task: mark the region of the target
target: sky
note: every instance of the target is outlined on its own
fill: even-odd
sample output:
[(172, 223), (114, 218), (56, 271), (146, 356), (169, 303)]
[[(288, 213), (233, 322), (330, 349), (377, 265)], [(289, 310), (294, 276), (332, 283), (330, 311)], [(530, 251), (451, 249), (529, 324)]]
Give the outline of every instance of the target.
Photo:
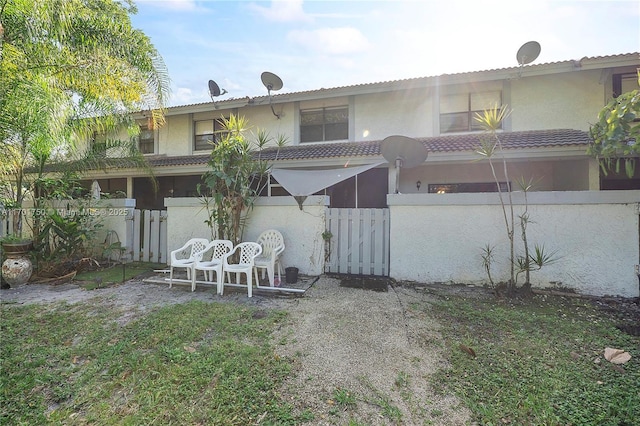
[(496, 0), (425, 0), (331, 1), (311, 0), (243, 1), (199, 0), (135, 0), (139, 12), (131, 16), (132, 24), (148, 36), (165, 61), (171, 80), (170, 106), (210, 102), (208, 81), (213, 80), (228, 93), (217, 97), (216, 101), (234, 98), (264, 96), (269, 93), (259, 78), (264, 70), (276, 74), (283, 82), (283, 88), (271, 94), (278, 94), (411, 78), (513, 67), (517, 66), (516, 53), (525, 42), (536, 41), (541, 44), (541, 54), (532, 64), (536, 64), (626, 53), (640, 52), (640, 1)]

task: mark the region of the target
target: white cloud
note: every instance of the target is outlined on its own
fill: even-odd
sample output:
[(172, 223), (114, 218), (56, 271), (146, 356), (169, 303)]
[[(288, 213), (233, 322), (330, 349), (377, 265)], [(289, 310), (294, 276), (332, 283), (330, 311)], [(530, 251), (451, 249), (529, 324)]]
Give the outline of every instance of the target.
[(364, 51), (368, 49), (370, 45), (366, 38), (359, 30), (349, 27), (341, 28), (324, 28), (310, 31), (304, 30), (295, 30), (290, 32), (287, 37), (290, 42), (298, 44), (304, 47), (321, 54), (338, 55), (355, 53)]
[(254, 3), (248, 5), (249, 9), (254, 11), (270, 21), (281, 22), (308, 22), (312, 21), (311, 16), (305, 13), (303, 9), (303, 0), (272, 0), (270, 7), (264, 7)]

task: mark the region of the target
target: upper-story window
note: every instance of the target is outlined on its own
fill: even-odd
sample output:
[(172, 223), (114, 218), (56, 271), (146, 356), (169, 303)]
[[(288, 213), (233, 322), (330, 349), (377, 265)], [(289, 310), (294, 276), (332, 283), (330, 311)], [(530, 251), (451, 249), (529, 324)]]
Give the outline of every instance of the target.
[(613, 97), (616, 98), (624, 93), (630, 92), (634, 90), (638, 90), (639, 86), (638, 78), (638, 74), (631, 72), (632, 73), (616, 74), (613, 75)]
[(447, 95), (443, 95), (440, 100), (440, 133), (479, 131), (483, 129), (475, 119), (476, 114), (488, 109), (502, 106), (501, 92), (496, 91), (491, 92), (469, 93)]
[(139, 151), (143, 154), (153, 154), (155, 149), (155, 133), (153, 129), (146, 125), (140, 125), (140, 132), (138, 136), (138, 147)]
[(91, 152), (93, 156), (102, 158), (106, 157), (107, 151), (107, 145), (106, 143), (107, 139), (105, 133), (93, 132), (92, 136), (90, 137), (89, 144)]
[(224, 124), (221, 119), (211, 119), (207, 120), (194, 121), (194, 151), (205, 150), (211, 150), (214, 144), (223, 138), (223, 134), (225, 130)]
[(348, 106), (314, 109), (300, 110), (300, 142), (316, 142), (323, 141), (344, 140), (348, 139)]

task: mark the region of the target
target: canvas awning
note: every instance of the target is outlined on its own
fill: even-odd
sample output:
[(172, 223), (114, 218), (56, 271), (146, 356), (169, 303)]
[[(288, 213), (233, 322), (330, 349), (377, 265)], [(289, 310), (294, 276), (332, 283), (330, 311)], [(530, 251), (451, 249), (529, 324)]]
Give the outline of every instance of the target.
[(275, 168), (271, 170), (271, 174), (297, 201), (301, 209), (303, 201), (306, 197), (331, 186), (385, 163), (386, 162), (379, 162), (375, 163), (354, 167), (344, 167), (332, 169), (315, 170), (281, 169)]

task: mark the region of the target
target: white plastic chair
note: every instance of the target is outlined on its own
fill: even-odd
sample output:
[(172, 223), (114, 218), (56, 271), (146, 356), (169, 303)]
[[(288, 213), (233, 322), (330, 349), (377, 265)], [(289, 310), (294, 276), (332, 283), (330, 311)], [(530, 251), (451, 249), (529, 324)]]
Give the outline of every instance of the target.
[(209, 240), (205, 238), (192, 238), (185, 243), (185, 245), (175, 250), (170, 253), (170, 273), (169, 288), (172, 287), (174, 268), (184, 268), (187, 272), (187, 278), (190, 279), (193, 265), (195, 261), (194, 254), (203, 250), (203, 249), (209, 242)]
[[(226, 273), (228, 282), (231, 283), (230, 276), (231, 272), (236, 274), (236, 284), (240, 285), (240, 277), (243, 272), (246, 276), (248, 297), (252, 297), (252, 278), (254, 263), (254, 259), (262, 253), (262, 248), (258, 243), (252, 242), (246, 242), (238, 244), (230, 253), (224, 256), (223, 265), (223, 271)], [(236, 254), (237, 252), (237, 263), (230, 263)], [(223, 281), (220, 293), (222, 296), (224, 289), (224, 283)]]
[(233, 249), (233, 243), (228, 240), (213, 240), (201, 251), (194, 254), (195, 260), (192, 269), (192, 291), (196, 289), (197, 271), (203, 271), (204, 277), (204, 281), (213, 282), (213, 274), (216, 273), (217, 293), (221, 295), (223, 278), (223, 264), (224, 256)]
[(285, 248), (284, 239), (282, 235), (279, 231), (272, 229), (263, 232), (258, 238), (257, 243), (261, 245), (262, 249), (262, 253), (255, 260), (254, 268), (256, 281), (259, 285), (258, 269), (262, 269), (262, 278), (264, 278), (265, 270), (269, 279), (269, 284), (272, 288), (274, 285), (274, 278), (276, 267), (277, 266), (278, 279), (281, 283), (281, 267), (280, 256)]

